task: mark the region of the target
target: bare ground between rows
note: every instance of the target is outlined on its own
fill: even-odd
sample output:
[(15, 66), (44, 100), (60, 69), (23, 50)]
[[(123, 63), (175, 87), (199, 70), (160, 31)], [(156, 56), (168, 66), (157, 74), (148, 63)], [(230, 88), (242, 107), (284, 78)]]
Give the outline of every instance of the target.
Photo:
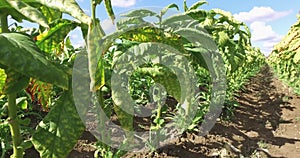
[[(279, 157), (294, 158), (299, 157), (300, 153), (300, 97), (293, 94), (291, 90), (274, 76), (269, 67), (264, 67), (257, 76), (252, 78), (246, 86), (244, 90), (240, 92), (236, 98), (240, 105), (235, 111), (232, 120), (228, 121), (218, 121), (208, 135), (200, 137), (195, 133), (186, 133), (181, 137), (175, 140), (173, 143), (156, 150), (156, 152), (150, 153), (143, 152), (139, 153), (131, 152), (124, 156), (125, 158), (134, 157), (142, 158), (147, 157), (154, 157), (158, 158), (167, 157), (192, 158), (211, 157), (251, 157), (255, 158), (274, 157)], [(92, 158), (94, 154), (95, 149), (89, 145), (97, 140), (88, 132), (84, 133), (70, 154), (68, 158)], [(26, 151), (25, 158), (33, 158), (38, 157), (37, 152), (33, 149)]]

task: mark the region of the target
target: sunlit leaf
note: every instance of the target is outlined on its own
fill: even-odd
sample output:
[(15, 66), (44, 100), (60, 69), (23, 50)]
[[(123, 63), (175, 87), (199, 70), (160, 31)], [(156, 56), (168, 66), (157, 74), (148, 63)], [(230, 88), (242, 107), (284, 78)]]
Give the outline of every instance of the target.
[(60, 12), (58, 11), (45, 6), (41, 6), (40, 9), (43, 14), (47, 20), (49, 24), (50, 23), (58, 19), (62, 18), (62, 12)]
[(161, 16), (165, 15), (169, 9), (173, 8), (177, 8), (175, 9), (179, 10), (179, 7), (174, 3), (167, 6), (168, 7), (163, 8), (161, 12)]
[(300, 52), (299, 51), (297, 52), (296, 53), (293, 60), (296, 64), (299, 63), (300, 59)]
[(101, 57), (103, 52), (100, 51), (100, 47), (99, 43), (101, 39), (104, 35), (103, 31), (98, 20), (93, 23), (93, 25), (89, 26), (89, 30), (87, 38), (88, 53), (90, 80), (91, 78), (90, 89), (91, 91), (95, 91), (103, 86), (105, 82), (104, 69), (103, 62), (103, 58)]
[(48, 27), (47, 21), (46, 19), (41, 12), (37, 11), (39, 10), (27, 4), (20, 0), (8, 0), (7, 2), (12, 6), (18, 11), (25, 16), (35, 22), (36, 22), (45, 27)]
[(45, 52), (50, 53), (51, 53), (56, 50), (61, 48), (60, 47), (59, 43), (63, 41), (64, 41), (65, 37), (69, 34), (69, 32), (75, 29), (75, 28), (80, 25), (76, 22), (69, 20), (63, 19), (59, 19), (50, 23), (50, 29), (41, 34), (36, 37), (37, 41), (36, 43), (39, 47), (39, 48)]
[(185, 13), (187, 10), (188, 12), (188, 7), (186, 1), (187, 0), (184, 0), (184, 1), (183, 5)]
[(21, 108), (19, 109), (26, 110), (27, 108), (28, 102), (27, 101), (27, 97), (19, 97), (21, 98), (17, 98), (16, 101), (17, 106)]
[(199, 1), (193, 4), (188, 10), (193, 10), (197, 9), (204, 4), (208, 4), (208, 2), (204, 0), (200, 0), (202, 1)]
[(0, 68), (0, 96), (1, 96), (3, 91), (2, 91), (5, 84), (6, 78), (5, 70)]
[(72, 16), (77, 19), (83, 23), (88, 24), (90, 24), (92, 20), (91, 19), (88, 15), (86, 15), (82, 9), (80, 7), (75, 0), (36, 0), (36, 2), (38, 2), (50, 8), (52, 8), (60, 11), (61, 12), (66, 13)]
[(155, 16), (158, 14), (150, 10), (144, 9), (137, 9), (139, 10), (135, 10), (128, 12), (130, 13), (122, 14), (120, 15), (123, 17), (137, 17), (142, 18), (146, 17)]

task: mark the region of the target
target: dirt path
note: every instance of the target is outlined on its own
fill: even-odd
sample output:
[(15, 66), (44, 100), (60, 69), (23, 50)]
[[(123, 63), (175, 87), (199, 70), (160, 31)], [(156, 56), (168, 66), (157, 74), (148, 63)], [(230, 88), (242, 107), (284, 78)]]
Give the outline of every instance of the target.
[(240, 105), (235, 112), (235, 116), (230, 123), (223, 122), (217, 124), (211, 134), (218, 135), (226, 140), (225, 144), (228, 143), (240, 150), (240, 154), (246, 157), (279, 157), (296, 158), (300, 156), (300, 97), (293, 94), (291, 90), (280, 81), (273, 74), (267, 66), (255, 77), (251, 79), (245, 90), (238, 95), (240, 95), (237, 99)]

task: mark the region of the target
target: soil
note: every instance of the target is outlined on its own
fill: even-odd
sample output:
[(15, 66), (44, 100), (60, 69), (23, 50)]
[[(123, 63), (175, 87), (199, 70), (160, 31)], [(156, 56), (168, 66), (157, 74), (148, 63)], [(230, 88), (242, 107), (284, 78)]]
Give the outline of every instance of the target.
[[(250, 79), (248, 83), (242, 91), (237, 93), (236, 98), (240, 105), (234, 110), (234, 115), (231, 119), (226, 121), (219, 119), (207, 136), (198, 136), (197, 133), (184, 133), (181, 137), (176, 139), (174, 142), (151, 153), (147, 152), (137, 153), (131, 152), (126, 154), (123, 158), (139, 157), (137, 158), (151, 157), (160, 158), (165, 157), (172, 158), (176, 157), (181, 158), (191, 158), (214, 157), (226, 158), (229, 157), (244, 157), (259, 158), (278, 157), (295, 158), (300, 157), (300, 96), (295, 94), (273, 74), (269, 67), (264, 67), (258, 75)], [(89, 145), (97, 141), (89, 132), (85, 132), (70, 154), (68, 158), (93, 158), (95, 149)], [(34, 148), (26, 152), (25, 157), (30, 158), (39, 157)]]

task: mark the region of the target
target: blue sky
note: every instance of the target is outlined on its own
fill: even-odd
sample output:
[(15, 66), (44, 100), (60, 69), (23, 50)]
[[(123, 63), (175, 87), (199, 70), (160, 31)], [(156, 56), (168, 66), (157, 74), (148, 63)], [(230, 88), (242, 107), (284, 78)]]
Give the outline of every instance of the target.
[[(204, 9), (208, 9), (219, 8), (223, 10), (231, 12), (237, 19), (246, 23), (250, 27), (252, 34), (252, 41), (253, 45), (260, 48), (264, 54), (268, 55), (272, 49), (274, 44), (278, 43), (287, 32), (292, 25), (298, 20), (296, 16), (299, 12), (300, 8), (300, 1), (267, 0), (207, 0), (209, 2), (201, 7)], [(112, 0), (113, 7), (116, 15), (126, 11), (137, 8), (144, 7), (164, 7), (171, 3), (175, 3), (180, 6), (182, 12), (182, 8), (183, 0), (172, 1), (170, 0)], [(97, 15), (100, 19), (105, 30), (109, 32), (111, 29), (112, 25), (108, 19), (107, 21), (107, 15), (104, 8), (103, 4), (96, 9), (98, 10)], [(90, 15), (90, 4), (89, 0), (76, 0), (86, 13)], [(80, 44), (79, 35), (73, 33), (71, 36), (72, 40)], [(188, 7), (199, 0), (187, 0)]]

